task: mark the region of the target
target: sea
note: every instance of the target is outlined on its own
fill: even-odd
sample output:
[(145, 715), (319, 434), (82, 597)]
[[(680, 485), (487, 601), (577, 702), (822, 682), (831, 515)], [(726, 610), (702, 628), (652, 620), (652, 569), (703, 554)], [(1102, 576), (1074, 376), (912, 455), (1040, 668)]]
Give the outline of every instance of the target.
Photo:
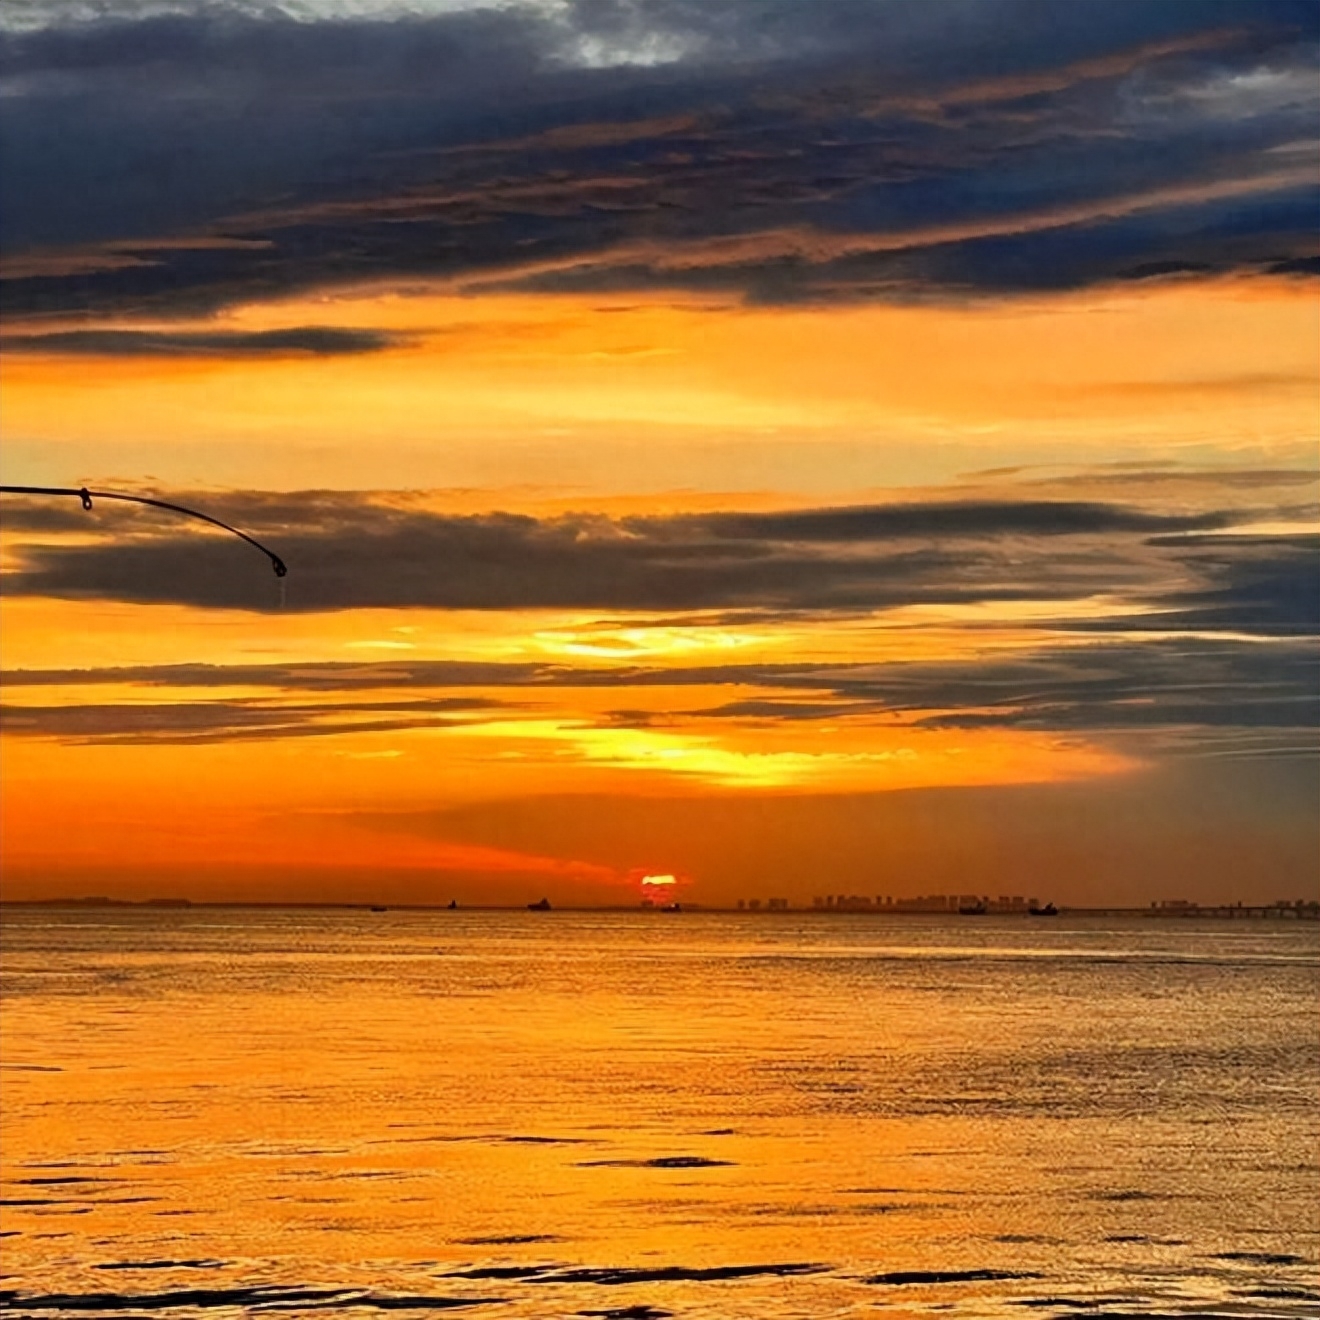
[(575, 912), (10, 906), (4, 909), (0, 1025), (0, 1306), (12, 1316), (84, 1318), (471, 1314), (496, 1320), (589, 1316), (627, 1320), (819, 1317), (1320, 1317), (1320, 925), (1304, 921), (700, 912)]

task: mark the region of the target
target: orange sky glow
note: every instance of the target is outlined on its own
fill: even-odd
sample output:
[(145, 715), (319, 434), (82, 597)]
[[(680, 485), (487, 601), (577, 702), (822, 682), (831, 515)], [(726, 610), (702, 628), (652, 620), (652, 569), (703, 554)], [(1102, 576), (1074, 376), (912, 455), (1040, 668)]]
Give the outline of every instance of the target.
[(297, 154), (213, 159), (177, 198), (140, 162), (83, 215), (25, 193), (0, 272), (13, 297), (0, 330), (4, 482), (149, 494), (213, 512), (287, 559), (287, 579), (222, 532), (126, 506), (7, 497), (0, 531), (5, 895), (294, 900), (633, 903), (671, 879), (685, 902), (727, 905), (742, 897), (1034, 887), (1073, 903), (1289, 895), (1314, 883), (1314, 550), (1320, 526), (1320, 315), (1303, 212), (1311, 177), (1293, 67), (1227, 75), (1257, 49), (1236, 28), (1127, 37), (1048, 67), (895, 75), (884, 91), (853, 74), (825, 94), (760, 83), (713, 100), (665, 64), (673, 106), (546, 99), (520, 117), (444, 121), (446, 134), (339, 144), (358, 172)]
[[(161, 484), (214, 480), (269, 489), (311, 484), (322, 464), (330, 485), (377, 488), (429, 476), (428, 494), (384, 497), (447, 512), (593, 510), (601, 514), (811, 505), (833, 482), (828, 456), (850, 449), (889, 498), (921, 501), (950, 479), (961, 496), (1004, 487), (1005, 475), (949, 470), (1025, 466), (1041, 487), (1091, 495), (1113, 482), (1116, 458), (1185, 465), (1181, 507), (1204, 501), (1202, 467), (1295, 464), (1313, 436), (1316, 303), (1291, 287), (1245, 288), (1228, 282), (963, 309), (852, 309), (823, 313), (648, 304), (601, 306), (547, 296), (473, 300), (373, 292), (234, 310), (226, 321), (264, 329), (317, 323), (377, 327), (412, 337), (405, 346), (359, 361), (145, 360), (22, 358), (5, 369), (6, 425), (18, 448), (9, 476), (48, 483), (111, 480), (132, 463)], [(420, 838), (380, 822), (442, 805), (570, 793), (588, 818), (603, 798), (680, 794), (829, 794), (1070, 783), (1137, 773), (1153, 756), (1130, 738), (998, 728), (938, 729), (922, 723), (940, 710), (855, 712), (836, 722), (702, 716), (734, 697), (788, 700), (752, 682), (665, 686), (663, 680), (628, 693), (633, 726), (612, 713), (620, 694), (609, 686), (464, 693), (498, 703), (419, 727), (390, 713), (391, 688), (354, 692), (383, 711), (374, 728), (345, 730), (333, 698), (311, 714), (317, 736), (220, 742), (10, 737), (5, 753), (5, 841), (12, 887), (22, 897), (112, 887), (129, 895), (231, 893), (214, 868), (298, 877), (271, 892), (309, 899), (345, 868), (358, 880), (330, 882), (329, 893), (508, 898), (520, 881), (607, 901), (632, 892), (616, 860)], [(3, 603), (6, 664), (17, 669), (280, 662), (460, 659), (660, 669), (730, 661), (907, 664), (1030, 652), (1062, 615), (1109, 614), (1120, 602), (1100, 584), (1094, 600), (897, 609), (847, 618), (612, 617), (608, 612), (367, 610), (253, 614), (156, 605), (20, 597)], [(225, 699), (305, 711), (307, 695), (237, 683), (200, 692), (129, 682), (61, 686), (57, 701), (137, 706)], [(36, 687), (13, 692), (11, 730), (52, 693)], [(768, 436), (776, 451), (762, 488), (744, 484)], [(696, 877), (690, 893), (728, 901), (716, 877)], [(831, 495), (855, 504), (846, 464)], [(22, 560), (21, 534), (4, 549)], [(1143, 500), (1139, 475), (1124, 495)]]

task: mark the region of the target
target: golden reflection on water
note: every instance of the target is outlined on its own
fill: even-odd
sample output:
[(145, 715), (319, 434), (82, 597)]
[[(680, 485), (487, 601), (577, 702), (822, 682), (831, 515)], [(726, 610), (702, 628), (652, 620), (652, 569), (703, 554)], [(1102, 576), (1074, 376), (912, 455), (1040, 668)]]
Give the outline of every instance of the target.
[(1190, 1312), (1230, 1302), (1240, 1315), (1302, 1316), (1316, 1312), (1315, 1150), (1317, 930), (1303, 924), (996, 920), (687, 914), (7, 909), (4, 927), (3, 1176), (6, 1286), (39, 1307), (111, 1314), (294, 1300), (261, 1289), (322, 1290), (316, 1305), (408, 1309), (459, 1298), (511, 1317), (663, 1311), (685, 1316), (926, 1315), (950, 1306), (963, 1315), (1080, 1314), (1082, 1302), (1129, 1314)]

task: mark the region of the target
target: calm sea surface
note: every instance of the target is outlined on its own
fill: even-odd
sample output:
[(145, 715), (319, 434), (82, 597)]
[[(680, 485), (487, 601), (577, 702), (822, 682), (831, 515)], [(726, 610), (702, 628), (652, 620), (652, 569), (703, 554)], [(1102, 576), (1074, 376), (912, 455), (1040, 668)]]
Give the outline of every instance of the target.
[(239, 1308), (284, 1314), (449, 1310), (493, 1317), (1166, 1316), (1320, 1316), (1320, 928), (1310, 923), (775, 915), (8, 909), (3, 920), (2, 1108), (4, 1299), (11, 1314), (208, 1317)]

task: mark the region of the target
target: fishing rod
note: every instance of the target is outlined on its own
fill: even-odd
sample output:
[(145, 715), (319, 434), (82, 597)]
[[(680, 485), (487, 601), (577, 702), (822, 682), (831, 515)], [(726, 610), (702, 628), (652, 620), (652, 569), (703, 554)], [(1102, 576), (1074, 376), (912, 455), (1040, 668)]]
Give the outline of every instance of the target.
[(75, 488), (48, 488), (0, 485), (0, 493), (45, 496), (72, 496), (80, 498), (84, 510), (93, 509), (93, 498), (136, 503), (188, 516), (214, 525), (242, 539), (257, 549), (269, 559), (277, 577), (284, 578), (288, 570), (281, 558), (250, 535), (211, 515), (177, 504), (148, 497), (103, 491), (92, 491), (85, 487)]

